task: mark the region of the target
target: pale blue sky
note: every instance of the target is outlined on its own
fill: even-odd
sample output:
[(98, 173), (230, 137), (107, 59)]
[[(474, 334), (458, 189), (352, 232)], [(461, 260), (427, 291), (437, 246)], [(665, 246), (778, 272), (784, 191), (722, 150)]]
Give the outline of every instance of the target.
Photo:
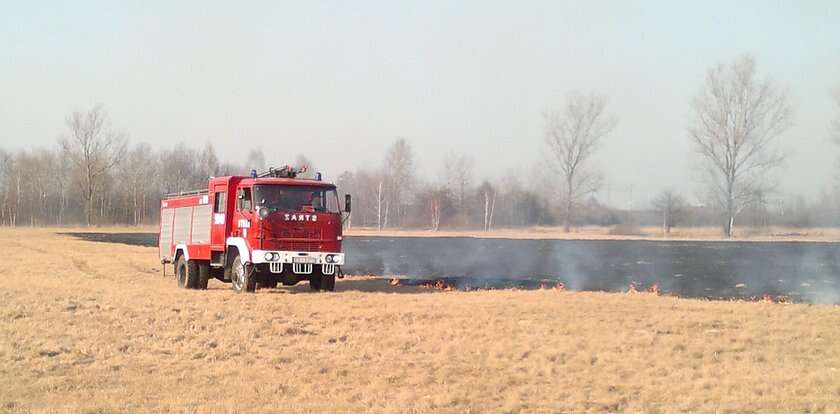
[(664, 186), (679, 186), (692, 178), (692, 155), (686, 132), (691, 98), (699, 91), (707, 68), (749, 52), (756, 57), (760, 73), (788, 86), (796, 108), (796, 125), (786, 134), (784, 147), (792, 151), (785, 169), (778, 174), (781, 190), (813, 196), (831, 180), (838, 149), (829, 144), (829, 124), (838, 111), (829, 92), (840, 85), (840, 1), (773, 1), (443, 2), (235, 2), (0, 2), (0, 147), (11, 149), (52, 145), (64, 129), (64, 117), (73, 110), (104, 102), (115, 124), (134, 140), (165, 146), (180, 141), (198, 145), (209, 139), (227, 160), (242, 162), (249, 147), (261, 146), (279, 164), (304, 152), (330, 176), (344, 169), (379, 163), (387, 145), (400, 136), (412, 141), (423, 172), (437, 169), (445, 152), (474, 152), (478, 173), (496, 177), (515, 167), (526, 177), (544, 152), (542, 112), (559, 105), (570, 90), (595, 90), (610, 96), (610, 108), (620, 122), (594, 160), (602, 168), (617, 203), (630, 203), (629, 187), (633, 185), (633, 201), (640, 205)]

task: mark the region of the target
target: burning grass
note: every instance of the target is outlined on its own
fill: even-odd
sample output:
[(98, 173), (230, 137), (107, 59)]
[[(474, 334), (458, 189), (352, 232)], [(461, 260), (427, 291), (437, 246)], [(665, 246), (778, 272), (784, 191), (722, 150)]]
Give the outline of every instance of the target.
[[(461, 278), (413, 279), (405, 277), (392, 277), (388, 279), (389, 286), (410, 286), (425, 289), (430, 289), (442, 291), (453, 291), (457, 290), (469, 292), (474, 291), (509, 290), (544, 290), (549, 289), (557, 291), (567, 291), (566, 284), (561, 281), (553, 281), (547, 280), (537, 281), (526, 279), (499, 280), (483, 285), (471, 285)], [(713, 297), (703, 297), (697, 299), (710, 300), (744, 302), (754, 302), (788, 304), (794, 304), (793, 299), (787, 296), (777, 296), (766, 294), (759, 296)], [(666, 295), (675, 298), (679, 296), (669, 292), (663, 292), (656, 283), (646, 287), (636, 282), (629, 284), (625, 293), (630, 294), (651, 294), (655, 296)]]
[(75, 240), (44, 230), (0, 230), (0, 248), (4, 253), (6, 282), (0, 296), (0, 408), (13, 412), (127, 412), (150, 411), (205, 412), (501, 412), (836, 412), (840, 395), (840, 306), (777, 305), (758, 302), (686, 300), (659, 294), (650, 286), (634, 286), (637, 294), (573, 292), (547, 282), (533, 290), (509, 289), (439, 292), (436, 286), (425, 288), (373, 278), (351, 278), (338, 282), (335, 293), (309, 293), (306, 284), (237, 296), (224, 284), (212, 282), (208, 291), (177, 291), (172, 277), (162, 278), (155, 249)]

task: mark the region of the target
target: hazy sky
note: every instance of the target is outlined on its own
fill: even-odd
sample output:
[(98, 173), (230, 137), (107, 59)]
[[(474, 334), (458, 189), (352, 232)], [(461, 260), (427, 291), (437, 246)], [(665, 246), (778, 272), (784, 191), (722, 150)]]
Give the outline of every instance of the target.
[(487, 1), (397, 2), (191, 2), (4, 2), (0, 12), (0, 148), (11, 149), (53, 145), (69, 112), (103, 102), (115, 125), (134, 140), (159, 145), (213, 143), (224, 159), (241, 163), (251, 147), (260, 147), (278, 163), (290, 162), (303, 152), (331, 177), (346, 168), (380, 163), (386, 147), (400, 136), (412, 141), (423, 174), (434, 178), (446, 152), (474, 153), (478, 174), (499, 177), (513, 168), (528, 180), (532, 166), (545, 152), (542, 113), (561, 104), (568, 91), (598, 91), (610, 97), (609, 109), (620, 121), (594, 160), (604, 170), (614, 204), (644, 203), (663, 187), (693, 183), (693, 157), (685, 128), (690, 118), (689, 101), (701, 88), (707, 68), (750, 52), (757, 60), (759, 72), (788, 87), (796, 109), (796, 124), (783, 138), (790, 155), (785, 169), (778, 174), (781, 190), (813, 196), (830, 183), (839, 149), (829, 144), (829, 124), (837, 112), (829, 91), (840, 86), (840, 1), (736, 1), (494, 2)]

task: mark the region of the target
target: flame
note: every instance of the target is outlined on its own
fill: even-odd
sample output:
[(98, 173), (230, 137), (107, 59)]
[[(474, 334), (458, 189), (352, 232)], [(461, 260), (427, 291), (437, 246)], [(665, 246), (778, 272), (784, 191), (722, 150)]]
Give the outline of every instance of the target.
[(729, 300), (736, 302), (751, 302), (758, 303), (781, 304), (793, 304), (794, 302), (790, 297), (786, 296), (774, 296), (765, 292), (761, 297), (755, 296), (746, 297), (742, 298), (733, 298)]
[(647, 288), (648, 289), (644, 289), (640, 286), (637, 286), (635, 282), (631, 282), (626, 293), (628, 294), (643, 293), (649, 293), (659, 296), (661, 292), (658, 286), (658, 284), (654, 284)]
[(447, 282), (443, 279), (437, 279), (432, 282), (427, 282), (421, 283), (416, 286), (424, 288), (430, 288), (439, 290), (448, 291), (455, 290), (456, 288), (455, 286)]
[[(774, 296), (768, 293), (765, 293), (760, 296), (756, 296), (727, 298), (719, 298), (717, 299), (738, 302), (769, 303), (780, 304), (789, 304), (796, 303), (788, 296)], [(428, 280), (420, 281), (415, 286), (414, 281), (407, 282), (411, 285), (421, 288), (434, 289), (444, 291), (452, 291), (459, 290), (457, 285), (448, 281), (442, 277), (434, 280)], [(645, 293), (659, 296), (663, 294), (658, 285), (655, 283), (646, 288), (637, 282), (631, 282), (628, 287), (626, 294), (641, 294)], [(463, 286), (459, 289), (466, 291), (489, 291), (501, 289), (514, 291), (524, 289), (519, 286), (500, 287), (487, 285), (483, 287), (467, 286)], [(539, 290), (545, 290), (550, 289), (556, 291), (564, 291), (568, 289), (565, 283), (559, 281), (553, 284), (548, 281), (542, 281), (539, 285)], [(401, 278), (393, 277), (389, 279), (390, 286), (402, 286), (404, 282)], [(715, 300), (715, 298), (705, 297), (701, 297), (700, 300)], [(669, 292), (668, 296), (678, 297)], [(835, 304), (837, 308), (840, 304)]]
[(434, 286), (436, 289), (443, 290), (451, 290), (455, 287), (451, 285), (442, 279), (437, 279), (435, 282)]

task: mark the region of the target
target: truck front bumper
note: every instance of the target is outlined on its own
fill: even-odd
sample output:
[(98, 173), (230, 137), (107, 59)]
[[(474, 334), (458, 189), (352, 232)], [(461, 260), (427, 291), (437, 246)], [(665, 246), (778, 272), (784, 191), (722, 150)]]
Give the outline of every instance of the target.
[(336, 266), (340, 266), (344, 264), (344, 253), (320, 252), (307, 252), (285, 251), (261, 250), (253, 250), (251, 256), (251, 262), (255, 264), (269, 264), (270, 271), (273, 273), (282, 273), (285, 265), (290, 265), (294, 274), (311, 274), (315, 265), (319, 265), (323, 273), (327, 275), (334, 274)]

